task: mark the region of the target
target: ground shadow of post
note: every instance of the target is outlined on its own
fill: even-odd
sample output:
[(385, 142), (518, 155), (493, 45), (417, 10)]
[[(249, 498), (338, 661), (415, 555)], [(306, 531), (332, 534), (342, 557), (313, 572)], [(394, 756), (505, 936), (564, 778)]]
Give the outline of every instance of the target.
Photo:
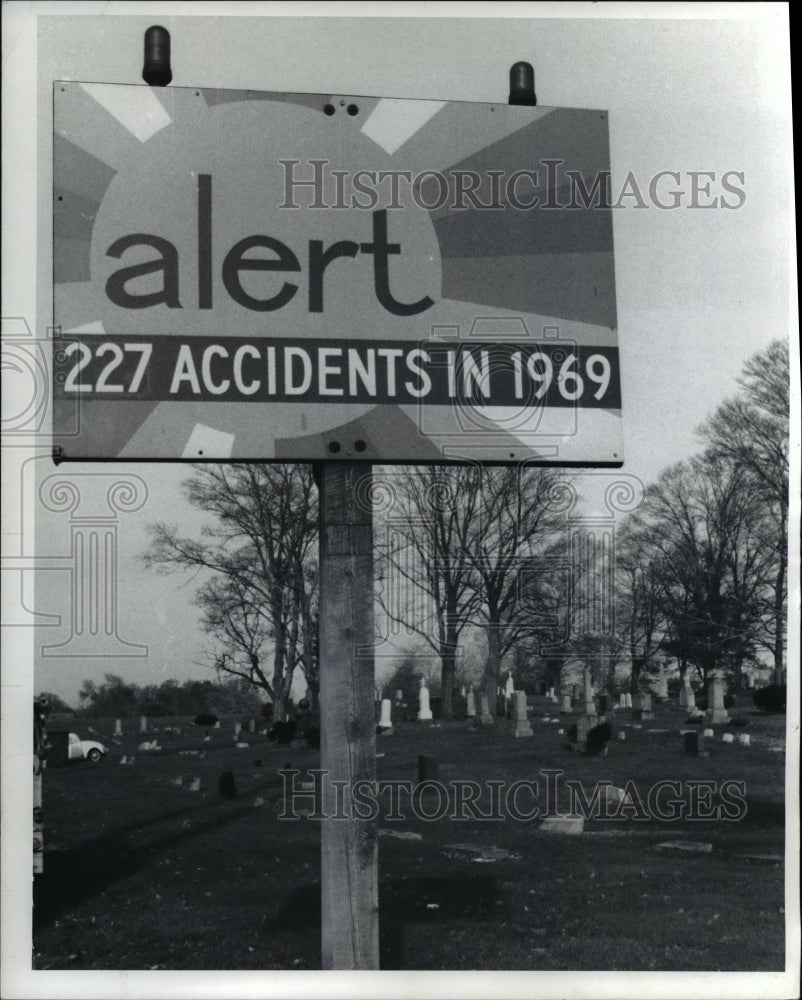
[[(405, 953), (405, 930), (411, 924), (427, 924), (440, 929), (461, 920), (477, 920), (493, 910), (500, 893), (496, 879), (483, 874), (467, 876), (462, 872), (451, 877), (421, 877), (382, 879), (380, 874), (379, 893), (379, 922), (380, 966), (381, 970), (417, 969), (420, 956)], [(279, 912), (270, 926), (271, 932), (308, 928), (311, 933), (318, 933), (321, 918), (320, 887), (313, 883), (298, 888)]]

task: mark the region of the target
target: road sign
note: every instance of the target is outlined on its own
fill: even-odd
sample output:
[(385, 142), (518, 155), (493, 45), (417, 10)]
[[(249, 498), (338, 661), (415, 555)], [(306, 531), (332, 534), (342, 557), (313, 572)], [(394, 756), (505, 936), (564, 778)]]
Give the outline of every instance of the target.
[(617, 465), (623, 461), (607, 118), (602, 111), (64, 82), (54, 84), (54, 440), (65, 458), (317, 460), (542, 462)]

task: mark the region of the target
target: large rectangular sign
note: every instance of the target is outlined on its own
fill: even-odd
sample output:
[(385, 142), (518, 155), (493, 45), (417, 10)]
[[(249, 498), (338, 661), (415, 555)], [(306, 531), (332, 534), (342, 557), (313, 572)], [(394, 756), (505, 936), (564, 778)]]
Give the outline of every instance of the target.
[(407, 462), (462, 460), (619, 465), (623, 460), (607, 124), (604, 111), (62, 82), (54, 87), (54, 439), (64, 458), (315, 460), (334, 457)]

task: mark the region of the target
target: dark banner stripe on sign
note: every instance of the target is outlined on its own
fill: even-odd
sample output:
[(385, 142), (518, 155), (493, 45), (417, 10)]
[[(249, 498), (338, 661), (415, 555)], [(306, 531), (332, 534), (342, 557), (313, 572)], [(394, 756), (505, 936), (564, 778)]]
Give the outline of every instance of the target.
[(557, 342), (490, 343), (283, 339), (270, 340), (227, 337), (129, 336), (112, 339), (106, 335), (64, 334), (54, 344), (54, 382), (56, 399), (138, 400), (157, 401), (347, 403), (452, 405), (459, 404), (488, 407), (571, 407), (617, 409), (621, 407), (618, 349)]

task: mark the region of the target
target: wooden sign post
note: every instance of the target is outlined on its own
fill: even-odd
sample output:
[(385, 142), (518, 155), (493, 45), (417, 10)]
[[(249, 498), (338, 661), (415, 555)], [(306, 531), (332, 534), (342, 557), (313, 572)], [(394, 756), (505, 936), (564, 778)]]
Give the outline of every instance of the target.
[(352, 815), (352, 788), (359, 781), (375, 782), (375, 750), (373, 582), (373, 544), (372, 513), (369, 501), (372, 465), (333, 461), (320, 463), (318, 480), (320, 497), (320, 693), (321, 765), (324, 785), (321, 839), (322, 965), (325, 970), (348, 969), (375, 970), (379, 969), (377, 821), (359, 819)]

